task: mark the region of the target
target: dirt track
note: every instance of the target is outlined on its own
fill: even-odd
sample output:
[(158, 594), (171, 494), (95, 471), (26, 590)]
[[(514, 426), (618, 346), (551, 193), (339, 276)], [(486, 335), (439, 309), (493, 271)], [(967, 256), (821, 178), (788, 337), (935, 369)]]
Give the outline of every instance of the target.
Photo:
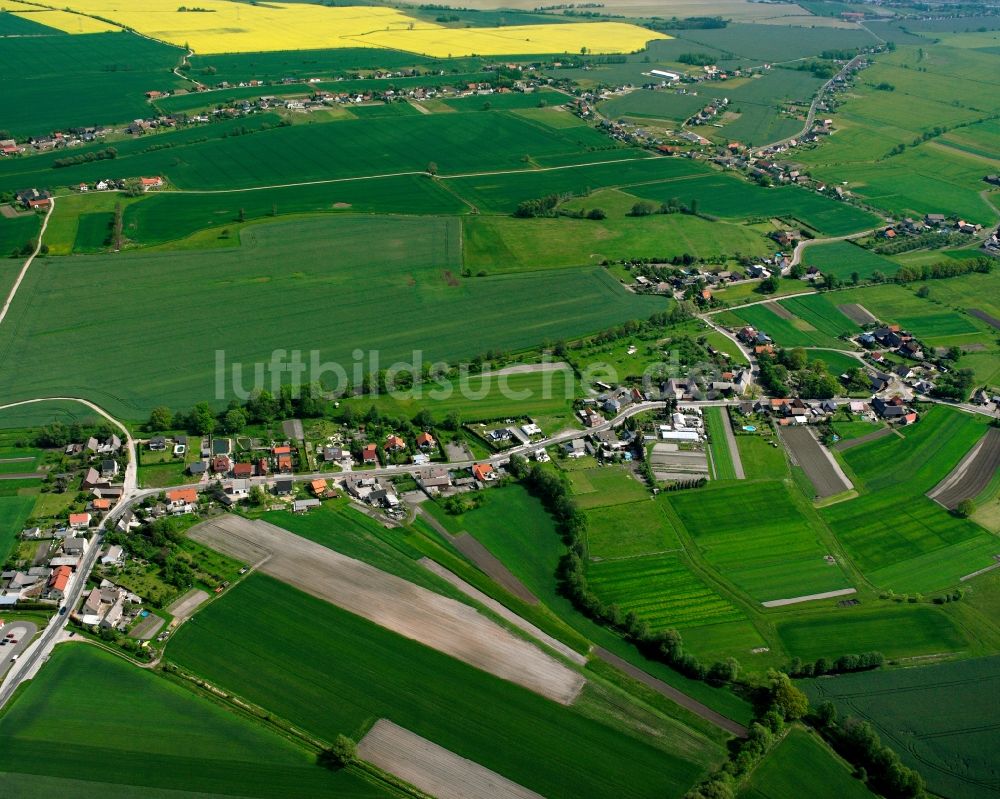
[(407, 782), (426, 794), (441, 799), (543, 799), (540, 795), (472, 761), (462, 757), (385, 719), (379, 719), (358, 745), (358, 757)]
[(831, 455), (819, 443), (806, 426), (779, 428), (779, 434), (794, 462), (802, 467), (814, 487), (817, 497), (824, 498), (850, 490), (853, 486), (836, 464)]
[(196, 540), (244, 562), (261, 562), (258, 570), (395, 632), (563, 704), (572, 703), (585, 683), (584, 678), (535, 646), (507, 631), (469, 606), (416, 585), (262, 521), (253, 521), (229, 515), (199, 524), (188, 533)]
[(947, 508), (953, 509), (964, 500), (974, 498), (984, 490), (1000, 467), (1000, 428), (989, 428), (989, 430), (952, 471), (949, 475), (930, 491), (927, 496)]

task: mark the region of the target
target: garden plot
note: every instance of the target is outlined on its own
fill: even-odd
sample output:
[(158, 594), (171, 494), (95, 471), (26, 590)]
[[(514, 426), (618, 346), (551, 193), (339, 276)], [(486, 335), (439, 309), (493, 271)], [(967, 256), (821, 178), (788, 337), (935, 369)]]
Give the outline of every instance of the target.
[(358, 745), (358, 757), (403, 780), (426, 794), (442, 799), (543, 799), (540, 795), (468, 759), (462, 757), (386, 719), (379, 719)]
[(853, 485), (829, 452), (816, 439), (811, 430), (805, 427), (780, 428), (779, 434), (791, 457), (792, 461), (803, 469), (815, 489), (815, 496), (821, 499), (851, 490)]
[(706, 451), (693, 449), (683, 450), (678, 444), (661, 442), (654, 445), (650, 457), (650, 462), (657, 480), (664, 481), (676, 481), (693, 480), (709, 477), (709, 469)]
[(192, 527), (191, 538), (247, 562), (260, 561), (259, 570), (312, 595), (487, 672), (520, 685), (563, 704), (572, 703), (584, 685), (584, 678), (533, 646), (497, 625), (469, 606), (437, 594), (265, 522), (226, 516)]

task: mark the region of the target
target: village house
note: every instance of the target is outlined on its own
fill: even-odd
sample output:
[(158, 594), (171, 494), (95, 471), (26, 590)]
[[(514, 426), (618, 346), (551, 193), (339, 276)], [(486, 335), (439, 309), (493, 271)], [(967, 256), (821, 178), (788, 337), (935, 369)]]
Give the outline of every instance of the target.
[(482, 463), (480, 464), (475, 464), (472, 468), (472, 474), (475, 479), (480, 482), (487, 482), (495, 480), (497, 478), (497, 474), (491, 463)]
[(72, 575), (72, 569), (68, 566), (58, 566), (51, 573), (45, 593), (46, 597), (58, 601), (62, 601), (65, 597), (69, 582)]
[(429, 432), (423, 431), (416, 438), (416, 445), (422, 450), (428, 450), (433, 448), (436, 442), (433, 436)]
[(77, 530), (89, 527), (91, 520), (91, 514), (86, 512), (74, 513), (69, 515), (69, 525), (71, 529)]
[(365, 445), (362, 451), (362, 462), (365, 464), (377, 464), (378, 459), (377, 454), (377, 447), (373, 442)]
[(384, 448), (385, 452), (392, 454), (400, 452), (406, 449), (405, 441), (397, 435), (392, 434), (388, 436), (383, 448)]

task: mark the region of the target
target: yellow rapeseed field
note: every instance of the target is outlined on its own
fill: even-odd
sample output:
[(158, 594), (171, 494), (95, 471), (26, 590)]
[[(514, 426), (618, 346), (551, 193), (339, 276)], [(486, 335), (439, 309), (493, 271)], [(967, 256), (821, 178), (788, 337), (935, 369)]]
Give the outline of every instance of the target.
[(120, 26), (108, 23), (83, 14), (76, 14), (62, 10), (49, 10), (11, 0), (3, 0), (0, 5), (4, 9), (26, 19), (69, 33), (97, 33), (121, 30)]
[[(107, 19), (153, 38), (181, 46), (188, 45), (198, 54), (273, 51), (278, 50), (365, 47), (398, 49), (436, 57), (479, 55), (502, 55), (580, 52), (582, 47), (593, 53), (620, 53), (642, 49), (649, 40), (667, 37), (634, 25), (622, 23), (573, 23), (492, 28), (449, 28), (416, 19), (396, 9), (380, 7), (327, 7), (309, 4), (282, 5), (273, 3), (254, 5), (224, 0), (190, 0), (193, 11), (180, 11), (186, 0), (69, 0), (65, 8), (95, 17)], [(62, 12), (45, 23), (70, 33), (80, 32), (76, 15)]]

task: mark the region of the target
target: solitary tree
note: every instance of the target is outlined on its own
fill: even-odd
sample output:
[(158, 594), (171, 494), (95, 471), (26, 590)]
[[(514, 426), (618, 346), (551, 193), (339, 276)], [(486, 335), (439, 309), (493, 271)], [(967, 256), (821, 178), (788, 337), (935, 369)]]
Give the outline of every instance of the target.
[(157, 406), (152, 411), (147, 426), (151, 432), (157, 432), (167, 430), (171, 428), (173, 420), (173, 413), (167, 406)]
[(438, 166), (436, 162), (432, 161), (427, 164), (426, 170), (427, 174), (433, 177), (438, 174)]

